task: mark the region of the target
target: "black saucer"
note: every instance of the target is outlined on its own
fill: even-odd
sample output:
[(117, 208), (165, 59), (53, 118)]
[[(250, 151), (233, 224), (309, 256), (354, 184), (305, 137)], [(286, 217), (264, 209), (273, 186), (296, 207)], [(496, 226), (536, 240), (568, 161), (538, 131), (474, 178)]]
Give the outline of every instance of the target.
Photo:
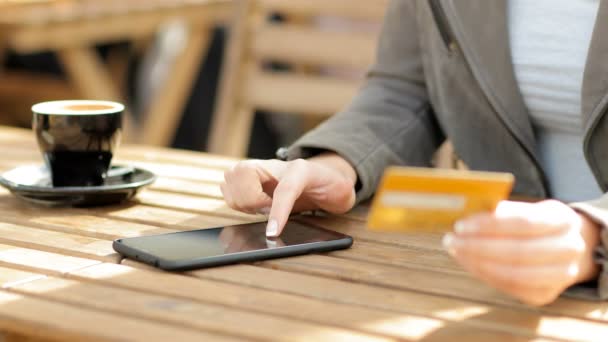
[(108, 173), (103, 185), (97, 186), (75, 187), (52, 187), (50, 175), (46, 167), (38, 165), (28, 165), (15, 168), (0, 175), (0, 184), (8, 189), (18, 197), (30, 202), (51, 206), (88, 206), (103, 205), (120, 202), (131, 198), (143, 187), (153, 183), (156, 177), (153, 173), (143, 169), (127, 166), (112, 166)]

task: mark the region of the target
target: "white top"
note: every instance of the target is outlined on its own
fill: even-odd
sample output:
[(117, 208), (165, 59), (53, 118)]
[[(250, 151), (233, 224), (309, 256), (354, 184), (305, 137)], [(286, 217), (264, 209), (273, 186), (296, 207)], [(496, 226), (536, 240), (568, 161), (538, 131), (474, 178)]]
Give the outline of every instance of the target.
[(581, 96), (583, 76), (588, 51), (600, 1), (596, 0), (509, 0), (508, 17), (512, 59), (516, 78), (525, 102), (530, 113), (538, 144), (540, 160), (545, 171), (554, 197), (564, 201), (588, 200), (601, 196), (601, 191), (594, 178), (583, 155), (582, 144)]

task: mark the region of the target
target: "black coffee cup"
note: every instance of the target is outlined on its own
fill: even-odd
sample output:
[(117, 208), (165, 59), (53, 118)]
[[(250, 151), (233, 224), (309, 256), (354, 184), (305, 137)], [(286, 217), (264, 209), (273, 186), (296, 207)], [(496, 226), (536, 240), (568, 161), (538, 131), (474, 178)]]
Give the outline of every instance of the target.
[(122, 119), (124, 108), (122, 104), (108, 101), (86, 100), (67, 100), (38, 103), (32, 107), (33, 115), (33, 126), (43, 157), (52, 177), (53, 186), (57, 187), (92, 186), (102, 185), (108, 171), (112, 157), (119, 143), (122, 132)]

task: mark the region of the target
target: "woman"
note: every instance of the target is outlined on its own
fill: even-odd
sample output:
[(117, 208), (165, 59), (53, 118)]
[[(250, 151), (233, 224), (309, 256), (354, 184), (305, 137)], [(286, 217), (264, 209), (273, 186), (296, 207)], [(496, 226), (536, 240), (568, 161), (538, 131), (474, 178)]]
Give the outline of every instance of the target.
[(393, 0), (390, 5), (379, 44), (376, 64), (371, 68), (366, 82), (349, 107), (303, 137), (279, 156), (285, 160), (245, 161), (226, 173), (222, 190), (230, 207), (248, 212), (268, 211), (267, 236), (279, 236), (291, 211), (320, 209), (335, 213), (344, 213), (358, 202), (371, 196), (385, 167), (390, 164), (428, 166), (434, 152), (446, 137), (452, 141), (459, 156), (471, 169), (512, 172), (516, 177), (515, 193), (526, 196), (559, 199), (535, 203), (501, 202), (495, 212), (475, 215), (461, 220), (444, 239), (445, 247), (465, 269), (489, 284), (529, 304), (540, 305), (551, 302), (569, 287), (568, 293), (600, 299), (608, 298), (608, 278), (599, 267), (606, 261), (602, 239), (608, 244), (608, 197), (601, 197), (608, 187), (608, 108), (608, 39), (602, 39), (608, 32), (608, 20), (595, 20), (608, 16), (608, 2), (597, 0), (507, 0), (493, 1)]

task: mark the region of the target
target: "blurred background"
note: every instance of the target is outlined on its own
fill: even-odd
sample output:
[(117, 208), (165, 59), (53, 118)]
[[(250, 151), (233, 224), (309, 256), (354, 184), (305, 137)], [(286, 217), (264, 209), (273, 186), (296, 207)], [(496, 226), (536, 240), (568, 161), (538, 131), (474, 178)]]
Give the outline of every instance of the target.
[(287, 145), (304, 132), (347, 105), (359, 86), (374, 58), (375, 46), (387, 0), (30, 0), (0, 0), (0, 124), (29, 128), (31, 121), (30, 105), (42, 101), (80, 98), (113, 100), (125, 103), (129, 110), (125, 138), (126, 142), (198, 150), (240, 157), (271, 158), (278, 147)]

